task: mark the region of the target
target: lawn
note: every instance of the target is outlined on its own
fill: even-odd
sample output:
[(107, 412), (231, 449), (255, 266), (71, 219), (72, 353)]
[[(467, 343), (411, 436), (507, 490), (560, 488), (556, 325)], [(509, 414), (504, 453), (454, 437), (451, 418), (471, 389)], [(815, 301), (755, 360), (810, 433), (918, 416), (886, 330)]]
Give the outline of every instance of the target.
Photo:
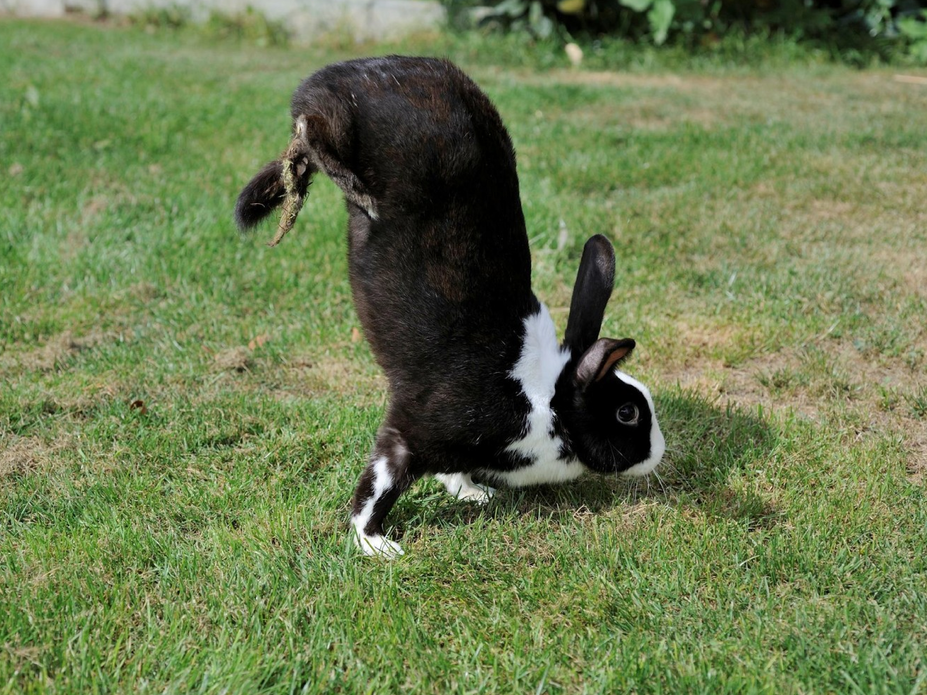
[(12, 693), (392, 693), (927, 693), (927, 87), (897, 80), (890, 68), (861, 71), (801, 58), (768, 65), (632, 61), (623, 68), (570, 70), (565, 58), (464, 39), (419, 40), (397, 50), (451, 55), (495, 100), (516, 145), (537, 290), (562, 330), (582, 243), (597, 232), (615, 243), (619, 273), (603, 333), (639, 341), (628, 370), (653, 390), (669, 452), (659, 475), (639, 484), (595, 476), (567, 486), (503, 491), (484, 509), (453, 500), (433, 481), (422, 481), (394, 508), (390, 531), (408, 554), (393, 563), (361, 557), (347, 537), (348, 502), (386, 404), (385, 382), (357, 331), (344, 262), (346, 214), (336, 187), (319, 176), (294, 230), (271, 250), (272, 225), (243, 238), (231, 224), (235, 195), (257, 168), (287, 146), (289, 96), (301, 78), (330, 61), (397, 46), (268, 49), (106, 26), (4, 20), (0, 30), (0, 691)]

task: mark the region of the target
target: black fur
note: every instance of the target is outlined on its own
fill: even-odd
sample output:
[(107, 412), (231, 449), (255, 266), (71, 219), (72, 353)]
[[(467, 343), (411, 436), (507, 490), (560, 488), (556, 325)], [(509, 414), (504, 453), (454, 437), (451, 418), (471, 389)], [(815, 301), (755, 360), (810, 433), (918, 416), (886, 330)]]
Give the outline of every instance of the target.
[[(316, 169), (325, 173), (344, 191), (349, 213), (349, 268), (353, 298), (367, 339), (390, 384), (388, 412), (354, 498), (354, 516), (365, 520), (363, 534), (380, 536), (383, 520), (397, 497), (424, 474), (511, 471), (531, 462), (505, 448), (526, 433), (530, 404), (511, 372), (522, 351), (526, 318), (541, 308), (531, 289), (531, 263), (512, 144), (495, 108), (479, 88), (455, 66), (440, 59), (392, 57), (348, 61), (326, 67), (302, 82), (292, 98), (295, 138), (304, 137), (308, 168), (304, 185)], [(631, 451), (618, 459), (575, 430), (586, 427), (614, 431), (614, 400), (632, 399), (597, 371), (585, 385), (576, 370), (596, 341), (614, 278), (614, 254), (605, 237), (593, 237), (584, 253), (566, 335), (572, 358), (557, 383), (558, 429), (563, 431), (564, 458), (578, 455), (592, 468), (617, 472), (647, 457)], [(242, 228), (252, 227), (283, 201), (282, 162), (270, 162), (241, 192), (235, 218)], [(383, 460), (389, 471), (389, 487), (377, 495), (375, 463)], [(588, 356), (603, 370), (608, 354)]]
[(242, 231), (252, 228), (263, 220), (272, 212), (284, 202), (283, 168), (282, 161), (274, 160), (266, 165), (248, 184), (239, 195), (235, 209), (235, 220), (238, 226)]

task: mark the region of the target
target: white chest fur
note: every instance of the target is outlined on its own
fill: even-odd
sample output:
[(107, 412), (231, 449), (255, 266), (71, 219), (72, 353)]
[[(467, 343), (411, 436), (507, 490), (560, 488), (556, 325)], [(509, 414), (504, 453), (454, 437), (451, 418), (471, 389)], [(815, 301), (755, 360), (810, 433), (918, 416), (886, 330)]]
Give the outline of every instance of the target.
[(553, 413), (551, 406), (557, 380), (570, 357), (569, 351), (561, 349), (557, 341), (555, 327), (546, 306), (542, 304), (540, 310), (525, 319), (525, 338), (520, 357), (510, 374), (519, 384), (531, 407), (528, 417), (528, 428), (524, 437), (511, 443), (505, 450), (520, 455), (532, 463), (516, 470), (504, 472), (493, 471), (492, 476), (514, 487), (571, 480), (576, 478), (587, 470), (577, 459), (560, 459), (562, 440), (553, 433)]

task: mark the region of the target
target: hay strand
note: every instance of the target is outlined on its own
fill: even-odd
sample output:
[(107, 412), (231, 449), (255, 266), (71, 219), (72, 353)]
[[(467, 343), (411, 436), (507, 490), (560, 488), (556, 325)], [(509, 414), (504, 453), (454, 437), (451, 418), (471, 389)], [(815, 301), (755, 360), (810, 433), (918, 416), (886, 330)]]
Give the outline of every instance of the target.
[(306, 139), (306, 120), (302, 118), (296, 123), (296, 131), (282, 159), (283, 169), (282, 175), (285, 195), (282, 207), (282, 211), (276, 234), (268, 245), (272, 247), (276, 246), (292, 228), (305, 201), (305, 196), (300, 190), (300, 180), (305, 174), (308, 163), (308, 143)]
[(270, 248), (276, 246), (292, 228), (299, 213), (304, 203), (304, 196), (299, 193), (297, 178), (294, 174), (292, 160), (288, 157), (283, 160), (283, 178), (285, 193), (281, 216), (279, 222), (277, 232), (269, 244)]

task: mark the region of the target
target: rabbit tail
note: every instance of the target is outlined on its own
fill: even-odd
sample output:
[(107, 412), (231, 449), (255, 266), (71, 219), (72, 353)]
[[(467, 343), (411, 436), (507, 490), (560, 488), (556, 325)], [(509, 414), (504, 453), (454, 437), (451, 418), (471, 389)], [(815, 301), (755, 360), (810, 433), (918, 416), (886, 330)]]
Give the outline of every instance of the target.
[(276, 208), (283, 207), (276, 235), (269, 245), (275, 246), (292, 227), (303, 205), (311, 179), (317, 168), (313, 163), (306, 134), (306, 121), (302, 118), (297, 120), (293, 137), (288, 148), (280, 158), (265, 165), (240, 192), (235, 209), (235, 221), (242, 231), (250, 229), (262, 221)]

